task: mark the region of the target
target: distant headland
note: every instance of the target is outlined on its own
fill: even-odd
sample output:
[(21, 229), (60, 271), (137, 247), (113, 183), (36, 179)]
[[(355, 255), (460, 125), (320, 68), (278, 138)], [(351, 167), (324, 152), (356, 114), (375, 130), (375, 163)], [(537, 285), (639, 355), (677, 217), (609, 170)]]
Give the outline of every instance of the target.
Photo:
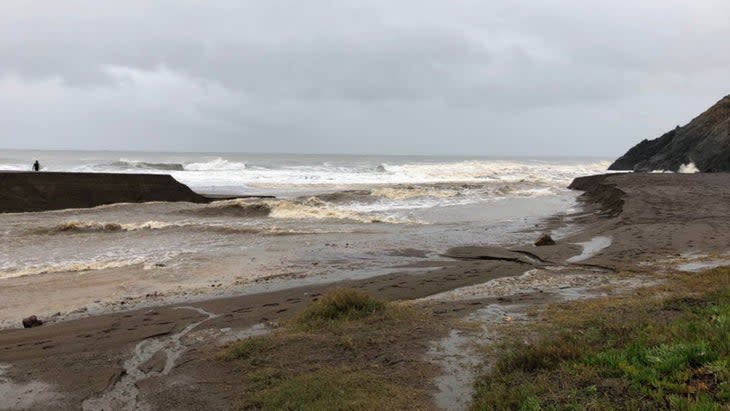
[(655, 170), (678, 171), (684, 166), (694, 165), (699, 172), (730, 172), (730, 94), (686, 125), (681, 127), (679, 126), (656, 139), (642, 141), (613, 163), (608, 169), (613, 170), (653, 171)]

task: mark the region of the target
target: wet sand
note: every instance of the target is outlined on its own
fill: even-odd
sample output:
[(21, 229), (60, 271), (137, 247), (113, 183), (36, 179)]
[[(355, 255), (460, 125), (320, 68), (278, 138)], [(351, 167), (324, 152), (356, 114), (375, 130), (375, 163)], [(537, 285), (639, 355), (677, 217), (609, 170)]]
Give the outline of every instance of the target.
[[(495, 247), (487, 246), (454, 248), (437, 259), (427, 259), (391, 273), (362, 279), (281, 289), (273, 291), (102, 315), (60, 322), (36, 328), (0, 331), (0, 362), (4, 367), (0, 387), (22, 387), (35, 383), (39, 388), (33, 394), (39, 401), (25, 399), (15, 402), (10, 394), (0, 408), (47, 409), (50, 400), (55, 409), (80, 409), (85, 400), (88, 409), (124, 385), (126, 365), (135, 349), (155, 341), (160, 347), (143, 363), (134, 366), (144, 374), (130, 386), (139, 391), (133, 395), (160, 409), (228, 409), (236, 390), (227, 384), (227, 377), (213, 357), (224, 340), (259, 324), (266, 324), (295, 314), (331, 286), (355, 287), (386, 300), (415, 300), (476, 286), (492, 291), (496, 289), (489, 281), (504, 280), (499, 293), (457, 293), (449, 298), (436, 298), (423, 304), (435, 317), (460, 317), (496, 301), (511, 301), (529, 305), (552, 298), (551, 293), (539, 291), (562, 287), (560, 272), (598, 275), (624, 271), (640, 274), (663, 269), (662, 262), (690, 255), (723, 255), (730, 252), (730, 174), (623, 174), (592, 177), (576, 181), (572, 187), (585, 191), (585, 207), (580, 213), (546, 221), (543, 226), (535, 227), (534, 238), (544, 231), (557, 230), (566, 225), (577, 224), (580, 229), (559, 240), (557, 245), (544, 247)], [(539, 278), (543, 283), (533, 282), (528, 292), (524, 281), (508, 282), (531, 270), (557, 270), (554, 279)], [(432, 250), (405, 250), (419, 256)], [(175, 364), (168, 364), (160, 357), (176, 358)]]

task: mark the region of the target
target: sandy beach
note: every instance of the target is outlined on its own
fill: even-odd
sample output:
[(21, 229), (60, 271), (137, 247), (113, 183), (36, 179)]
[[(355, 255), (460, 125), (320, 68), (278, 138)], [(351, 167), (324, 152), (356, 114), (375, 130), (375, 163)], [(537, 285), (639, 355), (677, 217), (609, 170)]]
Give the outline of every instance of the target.
[[(386, 300), (409, 301), (427, 310), (436, 322), (447, 323), (492, 305), (532, 304), (591, 293), (590, 289), (606, 285), (614, 272), (629, 272), (639, 280), (622, 284), (628, 288), (641, 286), (641, 275), (692, 261), (699, 267), (722, 264), (728, 258), (729, 234), (730, 174), (614, 174), (577, 179), (571, 187), (584, 192), (579, 212), (547, 218), (528, 232), (535, 239), (543, 232), (559, 233), (569, 227), (568, 234), (559, 238), (557, 245), (544, 247), (518, 245), (455, 247), (432, 258), (422, 258), (435, 250), (400, 250), (415, 259), (409, 264), (364, 278), (306, 283), (281, 281), (237, 296), (186, 301), (170, 305), (157, 305), (153, 295), (143, 308), (100, 315), (78, 312), (37, 328), (0, 331), (0, 363), (4, 366), (0, 387), (6, 394), (2, 409), (46, 409), (52, 402), (54, 409), (91, 409), (100, 401), (135, 408), (138, 400), (154, 409), (229, 409), (238, 395), (226, 384), (234, 370), (211, 359), (223, 344), (265, 328), (296, 313), (330, 288), (348, 286)], [(134, 382), (133, 400), (103, 396), (115, 390), (130, 372), (130, 360), (145, 341), (159, 341), (158, 355), (140, 358), (134, 369), (141, 373)], [(38, 299), (31, 290), (34, 280), (26, 277), (13, 284), (12, 294)], [(79, 293), (92, 292), (80, 281), (75, 286)], [(421, 338), (437, 340), (442, 336), (435, 334)], [(54, 287), (53, 280), (40, 282), (45, 286)]]

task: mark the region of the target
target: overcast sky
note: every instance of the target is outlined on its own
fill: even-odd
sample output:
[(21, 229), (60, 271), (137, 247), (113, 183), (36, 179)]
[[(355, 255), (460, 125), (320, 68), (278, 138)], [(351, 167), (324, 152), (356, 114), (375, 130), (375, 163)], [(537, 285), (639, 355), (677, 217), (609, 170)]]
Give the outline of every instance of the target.
[(0, 5), (0, 148), (411, 154), (518, 155), (618, 155), (643, 138), (653, 138), (700, 113), (730, 91), (730, 0), (615, 0), (602, 2), (581, 0), (256, 0), (75, 0), (53, 1), (1, 0)]

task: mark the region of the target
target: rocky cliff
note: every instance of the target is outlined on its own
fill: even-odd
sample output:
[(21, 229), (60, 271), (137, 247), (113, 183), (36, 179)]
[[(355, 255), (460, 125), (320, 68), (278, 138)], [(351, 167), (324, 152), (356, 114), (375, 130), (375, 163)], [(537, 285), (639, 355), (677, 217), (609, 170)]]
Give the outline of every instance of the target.
[(662, 170), (677, 171), (684, 165), (692, 163), (702, 172), (730, 172), (730, 94), (686, 125), (670, 131), (655, 140), (645, 140), (634, 147), (610, 166), (609, 170), (626, 170), (643, 171)]

